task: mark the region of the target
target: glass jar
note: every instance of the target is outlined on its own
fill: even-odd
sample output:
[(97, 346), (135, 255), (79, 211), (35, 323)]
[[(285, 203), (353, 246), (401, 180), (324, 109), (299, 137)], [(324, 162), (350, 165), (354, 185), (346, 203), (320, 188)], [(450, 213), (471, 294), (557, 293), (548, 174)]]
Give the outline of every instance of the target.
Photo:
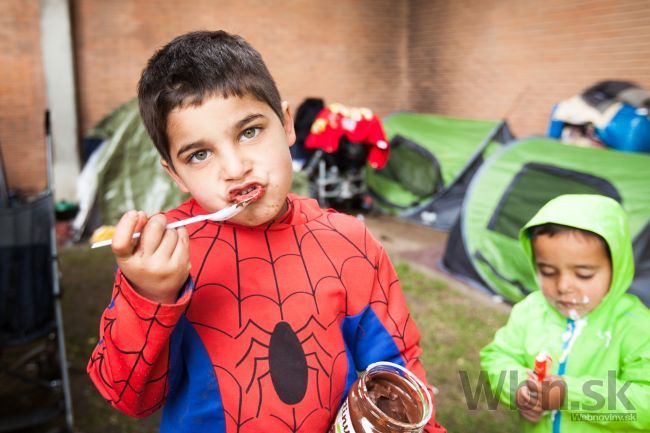
[(400, 365), (388, 362), (379, 362), (369, 365), (367, 369), (353, 384), (338, 413), (330, 433), (374, 433), (385, 432), (408, 433), (421, 433), (431, 416), (433, 407), (430, 393), (424, 384), (412, 373)]

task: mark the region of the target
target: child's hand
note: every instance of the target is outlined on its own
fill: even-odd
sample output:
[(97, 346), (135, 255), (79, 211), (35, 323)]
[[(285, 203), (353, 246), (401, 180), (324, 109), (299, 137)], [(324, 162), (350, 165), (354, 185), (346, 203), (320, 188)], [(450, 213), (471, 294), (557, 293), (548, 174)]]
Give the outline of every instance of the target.
[[(186, 229), (182, 227), (178, 229), (166, 229), (166, 220), (164, 216), (159, 214), (148, 219), (144, 212), (130, 211), (123, 215), (116, 227), (112, 245), (112, 249), (119, 267), (124, 275), (141, 295), (155, 302), (164, 303), (175, 303), (179, 292), (186, 280), (190, 271), (189, 250), (189, 239)], [(132, 239), (133, 233), (142, 232), (140, 239)]]
[(529, 386), (531, 381), (529, 378), (523, 385), (519, 387), (516, 393), (515, 400), (517, 408), (521, 416), (530, 422), (537, 423), (541, 418), (543, 411), (539, 394), (532, 391)]
[(539, 399), (543, 410), (556, 410), (562, 407), (566, 392), (566, 384), (560, 376), (552, 375), (547, 375), (541, 383), (532, 372), (527, 380), (528, 388), (529, 390), (539, 396)]

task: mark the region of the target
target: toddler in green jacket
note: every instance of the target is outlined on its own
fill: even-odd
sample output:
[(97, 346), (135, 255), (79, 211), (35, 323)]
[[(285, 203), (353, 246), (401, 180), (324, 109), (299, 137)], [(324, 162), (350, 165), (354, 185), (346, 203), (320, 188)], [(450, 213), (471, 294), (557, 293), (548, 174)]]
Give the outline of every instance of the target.
[[(518, 410), (523, 419), (522, 430), (526, 432), (550, 432), (650, 431), (650, 311), (634, 296), (626, 293), (634, 274), (632, 245), (625, 212), (615, 200), (600, 195), (563, 195), (548, 202), (520, 232), (520, 240), (537, 275), (540, 288), (513, 307), (508, 323), (496, 333), (494, 340), (481, 351), (481, 366), (487, 373), (493, 393), (498, 393), (501, 401)], [(544, 351), (554, 360), (542, 381), (532, 371), (536, 356)]]

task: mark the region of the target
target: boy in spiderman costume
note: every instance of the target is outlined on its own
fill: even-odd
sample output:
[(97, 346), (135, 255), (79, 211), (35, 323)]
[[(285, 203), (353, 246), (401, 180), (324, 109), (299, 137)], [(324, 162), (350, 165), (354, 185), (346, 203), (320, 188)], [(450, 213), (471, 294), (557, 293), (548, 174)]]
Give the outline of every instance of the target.
[[(138, 92), (141, 116), (161, 156), (161, 164), (180, 189), (193, 197), (173, 210), (147, 218), (143, 212), (129, 211), (117, 224), (112, 246), (119, 267), (110, 302), (101, 319), (100, 339), (88, 365), (88, 373), (103, 396), (128, 415), (145, 417), (164, 405), (161, 432), (327, 432), (357, 373), (373, 362), (383, 360), (401, 364), (426, 380), (420, 360), (419, 334), (405, 304), (399, 282), (385, 250), (358, 219), (319, 208), (315, 201), (290, 194), (292, 166), (289, 150), (295, 139), (292, 117), (259, 53), (241, 38), (221, 31), (191, 33), (178, 37), (154, 54), (141, 76)], [(201, 214), (210, 213), (255, 196), (242, 212), (226, 222), (205, 221), (174, 230), (165, 229), (166, 223)], [(432, 417), (426, 432), (445, 431)], [(141, 230), (139, 242), (131, 236)]]

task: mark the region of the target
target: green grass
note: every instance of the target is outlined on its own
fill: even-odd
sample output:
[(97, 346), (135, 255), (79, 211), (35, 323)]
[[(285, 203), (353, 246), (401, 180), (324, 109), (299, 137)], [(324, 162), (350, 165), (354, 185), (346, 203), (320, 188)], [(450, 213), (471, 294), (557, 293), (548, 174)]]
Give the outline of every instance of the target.
[(133, 419), (113, 408), (103, 399), (86, 374), (86, 367), (92, 351), (97, 343), (100, 316), (109, 303), (115, 274), (115, 262), (109, 247), (91, 251), (87, 245), (82, 245), (63, 250), (60, 255), (61, 285), (64, 291), (63, 305), (67, 350), (70, 366), (70, 373), (75, 421), (77, 433), (153, 433), (158, 432), (158, 416), (142, 420)]
[(466, 372), (473, 394), (476, 388), (480, 369), (478, 354), (481, 348), (491, 341), (496, 330), (507, 322), (507, 314), (489, 303), (492, 301), (483, 302), (449, 287), (444, 280), (430, 278), (411, 269), (407, 264), (400, 263), (396, 267), (408, 305), (421, 334), (421, 345), (423, 352), (421, 360), (427, 371), (427, 377), (430, 383), (438, 388), (440, 392), (436, 397), (436, 416), (439, 422), (451, 432), (514, 432), (519, 431), (517, 414), (500, 405), (497, 411), (488, 410), (485, 398), (481, 398), (476, 410), (469, 410), (460, 378), (461, 372)]
[[(495, 331), (506, 322), (507, 315), (487, 302), (478, 302), (447, 286), (444, 281), (427, 277), (404, 264), (398, 264), (397, 269), (412, 314), (422, 334), (423, 362), (427, 370), (429, 381), (441, 391), (436, 398), (437, 419), (451, 432), (513, 432), (518, 430), (516, 413), (507, 410), (487, 411), (484, 400), (477, 411), (469, 412), (461, 386), (459, 371), (467, 371), (474, 388), (479, 369), (478, 351), (493, 338)], [(90, 381), (85, 371), (90, 354), (97, 342), (100, 315), (109, 301), (115, 268), (114, 261), (109, 249), (90, 251), (87, 246), (77, 246), (61, 252), (60, 263), (64, 293), (64, 317), (77, 429), (82, 433), (137, 432), (142, 433), (157, 432), (159, 414), (144, 420), (135, 420), (120, 413), (103, 400)]]

